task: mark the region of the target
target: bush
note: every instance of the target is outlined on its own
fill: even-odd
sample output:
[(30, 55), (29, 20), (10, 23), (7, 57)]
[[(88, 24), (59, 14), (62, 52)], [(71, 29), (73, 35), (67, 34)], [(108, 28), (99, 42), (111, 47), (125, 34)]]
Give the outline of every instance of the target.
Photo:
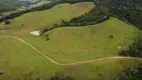
[(109, 35), (109, 39), (113, 39), (115, 37), (113, 35)]
[(7, 20), (5, 20), (4, 23), (6, 24), (10, 24), (11, 22)]

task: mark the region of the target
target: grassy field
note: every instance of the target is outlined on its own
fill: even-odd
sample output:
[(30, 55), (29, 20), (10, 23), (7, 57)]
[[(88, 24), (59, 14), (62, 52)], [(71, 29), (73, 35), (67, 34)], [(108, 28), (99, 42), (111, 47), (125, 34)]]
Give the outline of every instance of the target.
[(4, 74), (2, 75), (0, 75), (0, 80), (18, 80), (15, 78), (21, 77), (19, 78), (23, 78), (27, 76), (31, 75), (35, 78), (40, 77), (48, 77), (54, 74), (60, 66), (57, 66), (50, 62), (45, 58), (35, 51), (26, 45), (14, 39), (4, 39), (0, 38), (0, 69), (4, 71)]
[[(69, 26), (55, 29), (50, 31), (46, 33), (42, 36), (36, 36), (30, 35), (30, 32), (36, 30), (40, 30), (46, 27), (50, 28), (55, 23), (59, 24), (63, 20), (68, 20), (72, 18), (72, 17), (76, 17), (81, 15), (87, 12), (94, 7), (94, 4), (90, 2), (83, 2), (85, 3), (69, 4), (60, 4), (48, 10), (41, 11), (28, 13), (16, 18), (12, 20), (11, 19), (12, 23), (8, 25), (4, 25), (4, 23), (0, 23), (0, 28), (5, 28), (5, 31), (0, 31), (0, 36), (5, 36), (9, 35), (19, 37), (29, 43), (42, 52), (46, 55), (61, 63), (67, 63), (76, 62), (84, 60), (88, 60), (108, 57), (113, 56), (117, 56), (119, 51), (122, 49), (127, 49), (129, 45), (131, 45), (134, 39), (136, 38), (138, 30), (133, 26), (125, 23), (118, 19), (112, 17), (108, 20), (102, 23), (95, 25), (86, 26), (74, 27)], [(64, 74), (72, 76), (74, 80), (114, 80), (118, 78), (118, 74), (127, 67), (136, 65), (137, 64), (142, 63), (142, 61), (137, 60), (125, 59), (112, 59), (99, 61), (90, 63), (74, 65), (58, 65), (51, 62), (42, 55), (37, 52), (27, 45), (17, 40), (8, 38), (0, 38), (0, 70), (4, 70), (4, 74), (0, 75), (0, 80), (15, 80), (18, 78), (29, 78), (29, 80), (37, 78), (45, 79), (49, 80), (50, 76), (57, 72), (57, 73)], [(114, 38), (108, 38), (111, 34)], [(45, 40), (48, 36), (49, 40)]]
[[(25, 35), (24, 36), (30, 33), (31, 31), (36, 30), (40, 30), (46, 27), (52, 27), (53, 24), (57, 23), (57, 24), (61, 22), (61, 20), (66, 20), (66, 21), (71, 19), (72, 17), (76, 17), (88, 12), (90, 10), (94, 7), (94, 4), (91, 2), (84, 2), (84, 3), (68, 4), (61, 4), (57, 5), (52, 8), (47, 10), (34, 12), (28, 13), (19, 17), (16, 18), (10, 21), (13, 22), (9, 25), (4, 25), (4, 23), (0, 24), (0, 28), (3, 27), (7, 27), (9, 29), (8, 34), (12, 34), (10, 33), (14, 32), (13, 35), (21, 36)], [(23, 24), (24, 26), (21, 25)], [(85, 9), (84, 7), (85, 5)]]
[[(62, 19), (67, 20), (68, 20), (73, 17), (78, 16), (89, 11), (92, 7), (93, 9), (93, 3), (88, 2), (86, 3), (79, 3), (71, 5), (72, 4), (61, 4), (54, 7), (48, 10), (37, 12), (32, 12), (19, 17), (14, 19), (10, 25), (4, 25), (4, 23), (0, 23), (0, 27), (4, 27), (9, 29), (7, 31), (1, 32), (1, 34), (6, 35), (12, 35), (20, 37), (34, 46), (48, 56), (52, 57), (55, 60), (62, 63), (74, 62), (78, 61), (87, 60), (105, 57), (110, 56), (116, 56), (121, 49), (117, 48), (127, 49), (128, 46), (131, 45), (137, 34), (137, 29), (134, 27), (123, 22), (122, 21), (115, 18), (111, 18), (108, 20), (100, 24), (87, 26), (75, 27), (68, 26), (68, 27), (61, 28), (55, 29), (45, 34), (44, 36), (38, 37), (30, 35), (30, 32), (36, 30), (40, 30), (46, 27), (47, 27), (51, 28), (54, 23), (60, 23)], [(108, 38), (111, 35), (113, 35), (113, 39)], [(49, 38), (48, 42), (46, 39), (47, 34)], [(65, 14), (64, 11), (68, 11)], [(59, 15), (56, 14), (58, 11)], [(88, 8), (84, 8), (84, 6), (86, 7)], [(24, 26), (21, 25), (23, 24)]]
[(66, 66), (58, 72), (61, 74), (65, 74), (73, 77), (74, 80), (118, 80), (118, 77), (121, 72), (125, 69), (131, 66), (134, 66), (138, 64), (142, 63), (142, 61), (127, 59), (112, 59), (108, 60), (100, 61), (97, 62), (85, 64), (70, 66)]
[[(129, 45), (131, 45), (137, 34), (137, 30), (135, 27), (128, 25), (125, 23), (115, 18), (110, 18), (109, 20), (104, 22), (100, 24), (88, 26), (80, 27), (67, 27), (55, 29), (45, 34), (45, 37), (47, 34), (49, 38), (48, 42), (44, 36), (42, 38), (36, 37), (34, 37), (35, 40), (33, 41), (33, 37), (25, 38), (24, 39), (35, 46), (40, 50), (47, 55), (51, 57), (57, 61), (63, 63), (74, 62), (78, 61), (87, 60), (105, 57), (110, 56), (116, 56), (120, 50), (125, 49), (127, 49)], [(112, 40), (111, 38), (110, 40), (109, 35), (113, 35), (114, 37)], [(122, 49), (119, 49), (120, 46)]]
[[(73, 77), (74, 80), (101, 80), (99, 79), (106, 80), (114, 80), (118, 75), (121, 71), (130, 66), (133, 66), (138, 64), (142, 62), (138, 60), (124, 59), (114, 59), (99, 61), (91, 63), (82, 64), (76, 65), (72, 65), (64, 66), (56, 65), (52, 63), (26, 45), (14, 39), (4, 39), (0, 38), (0, 49), (1, 53), (0, 60), (0, 69), (4, 71), (4, 75), (0, 75), (0, 80), (18, 80), (18, 78), (23, 78), (20, 80), (35, 80), (35, 78), (39, 78), (49, 80), (50, 76), (54, 75), (56, 73), (65, 74)], [(114, 66), (109, 66), (112, 65)]]
[[(119, 77), (117, 77), (121, 71), (130, 66), (132, 66), (142, 63), (142, 61), (127, 59), (114, 59), (99, 61), (91, 63), (81, 64), (80, 65), (64, 66), (55, 65), (33, 50), (26, 45), (16, 40), (12, 39), (4, 39), (0, 38), (0, 49), (1, 53), (0, 60), (0, 69), (4, 71), (4, 74), (0, 76), (0, 80), (17, 80), (17, 78), (27, 78), (31, 80), (32, 79), (39, 78), (43, 78), (49, 80), (49, 77), (53, 75), (56, 73), (65, 74), (73, 77), (74, 80), (101, 80), (99, 79), (106, 80), (114, 80), (116, 77), (116, 79)], [(112, 66), (109, 65), (114, 65)]]

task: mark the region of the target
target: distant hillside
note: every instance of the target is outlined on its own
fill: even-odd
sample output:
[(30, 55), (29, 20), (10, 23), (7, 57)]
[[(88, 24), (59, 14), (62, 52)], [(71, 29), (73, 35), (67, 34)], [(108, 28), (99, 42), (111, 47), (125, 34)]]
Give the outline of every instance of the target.
[(10, 11), (22, 6), (26, 6), (30, 4), (29, 2), (21, 2), (17, 0), (0, 0), (0, 12), (3, 12)]
[(42, 1), (48, 1), (46, 0), (0, 0), (0, 12), (5, 12), (17, 9), (18, 8), (24, 6), (28, 6), (32, 4), (38, 3)]

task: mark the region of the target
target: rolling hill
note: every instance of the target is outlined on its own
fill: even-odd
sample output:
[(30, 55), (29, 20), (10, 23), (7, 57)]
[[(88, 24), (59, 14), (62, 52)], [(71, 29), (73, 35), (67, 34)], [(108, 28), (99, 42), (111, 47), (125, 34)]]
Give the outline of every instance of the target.
[(84, 26), (67, 26), (56, 28), (47, 32), (41, 36), (35, 36), (30, 34), (29, 32), (42, 30), (44, 28), (51, 28), (55, 24), (59, 24), (63, 21), (68, 21), (75, 17), (78, 17), (87, 13), (91, 10), (97, 6), (92, 2), (80, 2), (72, 4), (65, 3), (59, 4), (49, 9), (38, 11), (30, 12), (9, 20), (11, 23), (6, 25), (3, 21), (0, 24), (0, 80), (53, 80), (52, 75), (56, 79), (60, 79), (55, 75), (59, 75), (68, 80), (118, 80), (119, 74), (125, 69), (131, 66), (134, 66), (138, 64), (142, 63), (142, 59), (139, 58), (119, 56), (119, 52), (122, 50), (127, 50), (128, 48), (133, 42), (139, 34), (140, 30), (137, 29), (134, 25), (128, 24), (117, 18), (111, 17), (107, 20), (101, 23)]

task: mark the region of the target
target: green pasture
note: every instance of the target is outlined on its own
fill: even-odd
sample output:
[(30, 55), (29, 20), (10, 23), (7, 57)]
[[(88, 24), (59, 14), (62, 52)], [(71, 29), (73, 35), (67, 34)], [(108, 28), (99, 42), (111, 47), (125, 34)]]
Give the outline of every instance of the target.
[[(94, 7), (94, 3), (88, 2), (81, 2), (83, 3), (69, 4), (61, 4), (57, 5), (50, 9), (42, 11), (31, 12), (23, 15), (11, 20), (12, 24), (5, 25), (4, 23), (0, 23), (0, 29), (4, 29), (4, 31), (0, 31), (0, 36), (15, 36), (21, 38), (49, 57), (60, 63), (70, 63), (82, 61), (109, 57), (113, 56), (117, 56), (120, 51), (124, 49), (128, 49), (129, 45), (131, 45), (135, 39), (139, 34), (137, 29), (132, 25), (127, 24), (120, 20), (112, 17), (108, 20), (99, 24), (87, 26), (68, 26), (54, 29), (46, 33), (42, 36), (34, 36), (29, 33), (36, 30), (40, 30), (44, 28), (50, 28), (54, 24), (59, 24), (63, 20), (67, 21), (74, 17), (76, 17), (86, 13)], [(72, 65), (68, 65), (64, 66), (55, 64), (50, 61), (27, 45), (15, 39), (9, 38), (4, 38), (0, 37), (0, 71), (4, 71), (4, 74), (0, 75), (0, 80), (19, 80), (18, 78), (25, 80), (36, 80), (37, 78), (41, 78), (38, 80), (49, 80), (50, 76), (55, 75), (53, 74), (58, 73), (63, 74), (71, 76), (75, 80), (118, 80), (119, 73), (129, 66), (133, 66), (142, 63), (142, 61), (138, 60), (126, 59), (111, 59), (82, 64)]]

